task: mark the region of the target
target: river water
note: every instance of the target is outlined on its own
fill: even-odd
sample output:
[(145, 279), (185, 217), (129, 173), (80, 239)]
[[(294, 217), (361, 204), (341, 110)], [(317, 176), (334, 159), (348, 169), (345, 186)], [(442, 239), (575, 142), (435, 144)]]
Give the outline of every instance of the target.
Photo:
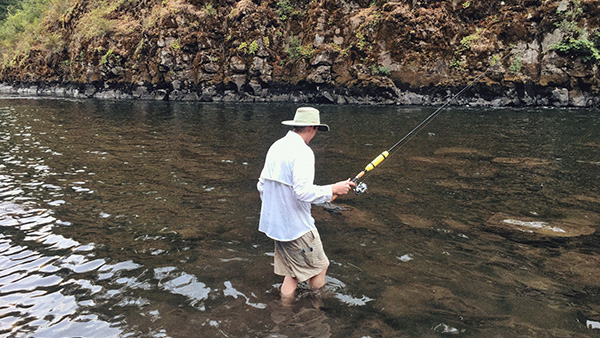
[[(0, 100), (0, 337), (490, 337), (597, 337), (600, 333), (600, 199), (600, 113), (588, 110), (451, 108), (441, 114), (418, 135), (367, 176), (368, 192), (336, 199), (335, 203), (347, 209), (336, 214), (316, 205), (312, 209), (331, 263), (324, 293), (313, 294), (302, 284), (294, 304), (282, 304), (277, 291), (282, 279), (272, 273), (273, 243), (257, 231), (260, 202), (255, 186), (268, 146), (288, 131), (279, 121), (291, 119), (297, 104), (218, 104), (5, 98)], [(434, 108), (319, 106), (331, 132), (318, 134), (311, 144), (316, 156), (318, 185), (352, 177), (382, 151), (387, 149), (432, 112)]]

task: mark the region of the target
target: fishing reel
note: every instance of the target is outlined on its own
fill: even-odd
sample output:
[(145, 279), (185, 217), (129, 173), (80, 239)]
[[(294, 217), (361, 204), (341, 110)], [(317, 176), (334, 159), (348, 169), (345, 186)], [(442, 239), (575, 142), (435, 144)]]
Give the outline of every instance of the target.
[(367, 187), (366, 183), (362, 182), (360, 182), (355, 186), (354, 190), (356, 195), (357, 195), (361, 194), (367, 191)]

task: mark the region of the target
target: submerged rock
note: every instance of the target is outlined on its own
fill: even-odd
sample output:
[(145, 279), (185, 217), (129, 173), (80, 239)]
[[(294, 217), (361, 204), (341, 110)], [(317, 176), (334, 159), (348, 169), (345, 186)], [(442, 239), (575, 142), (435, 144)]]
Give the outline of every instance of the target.
[(557, 220), (541, 220), (537, 218), (510, 215), (505, 213), (495, 213), (485, 224), (487, 227), (492, 228), (499, 232), (520, 232), (528, 234), (532, 234), (550, 237), (573, 237), (589, 235), (593, 234), (597, 230), (585, 224), (590, 220), (567, 219)]

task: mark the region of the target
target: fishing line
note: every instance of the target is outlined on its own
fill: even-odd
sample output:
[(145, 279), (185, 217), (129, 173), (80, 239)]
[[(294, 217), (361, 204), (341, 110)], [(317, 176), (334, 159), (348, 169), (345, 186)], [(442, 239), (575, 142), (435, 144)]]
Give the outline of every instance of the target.
[[(503, 57), (495, 62), (466, 86), (448, 100), (397, 142), (386, 151), (383, 152), (372, 161), (359, 173), (350, 182), (356, 183), (355, 192), (357, 194), (363, 193), (368, 189), (364, 181), (371, 171), (380, 164), (392, 154), (400, 149), (420, 131), (426, 126), (445, 108), (454, 100), (461, 95), (468, 89), (470, 88), (491, 69), (499, 63), (511, 53), (509, 52)], [(337, 196), (335, 194), (330, 202), (333, 202)], [(362, 182), (358, 181), (362, 178)]]

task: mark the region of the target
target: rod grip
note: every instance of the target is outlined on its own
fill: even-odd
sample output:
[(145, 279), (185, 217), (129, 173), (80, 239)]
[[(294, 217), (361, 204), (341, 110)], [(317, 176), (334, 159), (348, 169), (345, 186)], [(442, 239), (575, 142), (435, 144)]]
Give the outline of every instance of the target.
[(379, 155), (365, 167), (365, 171), (370, 171), (372, 170), (382, 162), (389, 156), (389, 152), (388, 151), (384, 151)]

